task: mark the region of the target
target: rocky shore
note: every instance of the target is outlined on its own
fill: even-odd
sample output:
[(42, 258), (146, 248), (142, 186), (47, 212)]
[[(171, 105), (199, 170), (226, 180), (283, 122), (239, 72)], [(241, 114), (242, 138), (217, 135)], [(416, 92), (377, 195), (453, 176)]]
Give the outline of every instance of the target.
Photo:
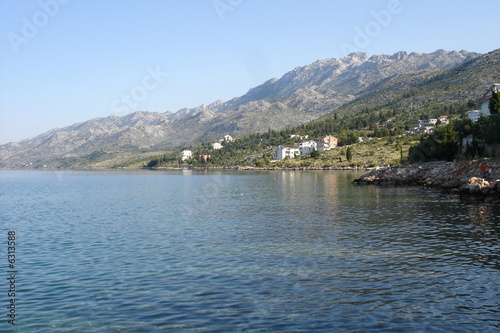
[(441, 190), (454, 194), (462, 196), (472, 197), (491, 202), (500, 202), (500, 163), (488, 163), (489, 168), (485, 175), (480, 169), (481, 161), (465, 162), (461, 161), (459, 162), (431, 162), (418, 165), (380, 168), (374, 169), (368, 173), (354, 180), (354, 184), (395, 185), (419, 186)]

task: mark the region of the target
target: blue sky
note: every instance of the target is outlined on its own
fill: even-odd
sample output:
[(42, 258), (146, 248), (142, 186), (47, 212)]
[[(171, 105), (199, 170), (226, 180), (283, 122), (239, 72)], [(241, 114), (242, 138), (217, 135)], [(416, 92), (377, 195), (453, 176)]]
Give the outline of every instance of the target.
[(320, 59), (344, 57), (352, 49), (370, 54), (392, 54), (398, 51), (429, 53), (438, 49), (463, 50), (485, 53), (500, 47), (500, 39), (493, 28), (498, 20), (495, 1), (367, 0), (317, 0), (313, 1), (279, 0), (0, 0), (0, 144), (25, 139), (57, 127), (62, 127), (93, 118), (142, 110), (161, 112), (171, 111), (239, 96), (270, 78), (279, 77), (296, 67), (306, 65)]

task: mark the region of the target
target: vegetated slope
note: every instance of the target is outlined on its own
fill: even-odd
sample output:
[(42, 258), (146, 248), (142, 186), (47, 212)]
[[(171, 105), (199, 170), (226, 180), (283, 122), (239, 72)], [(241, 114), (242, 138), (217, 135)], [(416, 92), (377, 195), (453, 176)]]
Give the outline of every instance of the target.
[[(302, 124), (326, 115), (344, 105), (362, 98), (372, 97), (372, 103), (380, 103), (393, 93), (387, 89), (393, 89), (395, 96), (408, 85), (407, 79), (423, 82), (439, 75), (454, 75), (450, 71), (464, 63), (478, 58), (478, 53), (438, 51), (428, 54), (399, 52), (393, 55), (376, 55), (369, 58), (365, 53), (354, 53), (340, 59), (321, 60), (303, 67), (298, 67), (277, 79), (271, 79), (242, 96), (226, 102), (218, 101), (207, 106), (203, 105), (192, 109), (182, 109), (175, 113), (168, 112), (164, 113), (139, 111), (121, 117), (115, 116), (94, 119), (60, 129), (55, 129), (31, 139), (0, 146), (0, 167), (19, 167), (27, 165), (38, 167), (45, 165), (49, 167), (72, 167), (68, 161), (93, 154), (100, 151), (108, 152), (168, 149), (182, 146), (195, 145), (203, 141), (215, 140), (226, 134), (237, 136), (272, 129), (279, 129)], [(345, 108), (343, 112), (353, 111)]]

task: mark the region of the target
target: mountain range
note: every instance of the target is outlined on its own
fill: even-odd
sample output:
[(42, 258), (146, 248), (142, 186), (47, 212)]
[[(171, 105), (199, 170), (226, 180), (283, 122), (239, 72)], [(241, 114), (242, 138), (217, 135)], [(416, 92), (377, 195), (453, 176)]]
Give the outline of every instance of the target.
[[(389, 102), (413, 89), (417, 93), (400, 102), (416, 104), (420, 102), (440, 100), (451, 102), (472, 99), (481, 95), (492, 81), (498, 80), (500, 49), (483, 55), (464, 51), (451, 51), (440, 50), (427, 54), (400, 52), (390, 55), (375, 55), (368, 57), (366, 53), (356, 52), (342, 58), (320, 60), (306, 66), (295, 68), (278, 79), (271, 79), (250, 90), (244, 95), (225, 102), (220, 101), (190, 109), (184, 108), (174, 113), (170, 112), (165, 113), (138, 111), (122, 116), (111, 115), (105, 118), (97, 118), (50, 131), (29, 139), (0, 146), (0, 168), (32, 167), (62, 167), (61, 160), (84, 158), (97, 152), (140, 151), (154, 151), (175, 149), (217, 140), (228, 134), (235, 137), (251, 133), (283, 128), (303, 124), (336, 112), (349, 113), (352, 105), (375, 105)], [(426, 92), (419, 95), (418, 90)]]

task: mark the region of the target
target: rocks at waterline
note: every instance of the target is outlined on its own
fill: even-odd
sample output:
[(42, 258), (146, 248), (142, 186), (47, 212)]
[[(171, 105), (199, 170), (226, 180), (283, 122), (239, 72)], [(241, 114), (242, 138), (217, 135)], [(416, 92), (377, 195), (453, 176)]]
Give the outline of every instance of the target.
[(353, 181), (357, 184), (395, 185), (420, 186), (444, 190), (453, 194), (467, 195), (472, 196), (490, 201), (500, 201), (500, 163), (488, 163), (488, 172), (484, 175), (480, 170), (480, 164), (483, 162), (431, 162), (418, 165), (393, 167), (377, 168), (362, 176)]

